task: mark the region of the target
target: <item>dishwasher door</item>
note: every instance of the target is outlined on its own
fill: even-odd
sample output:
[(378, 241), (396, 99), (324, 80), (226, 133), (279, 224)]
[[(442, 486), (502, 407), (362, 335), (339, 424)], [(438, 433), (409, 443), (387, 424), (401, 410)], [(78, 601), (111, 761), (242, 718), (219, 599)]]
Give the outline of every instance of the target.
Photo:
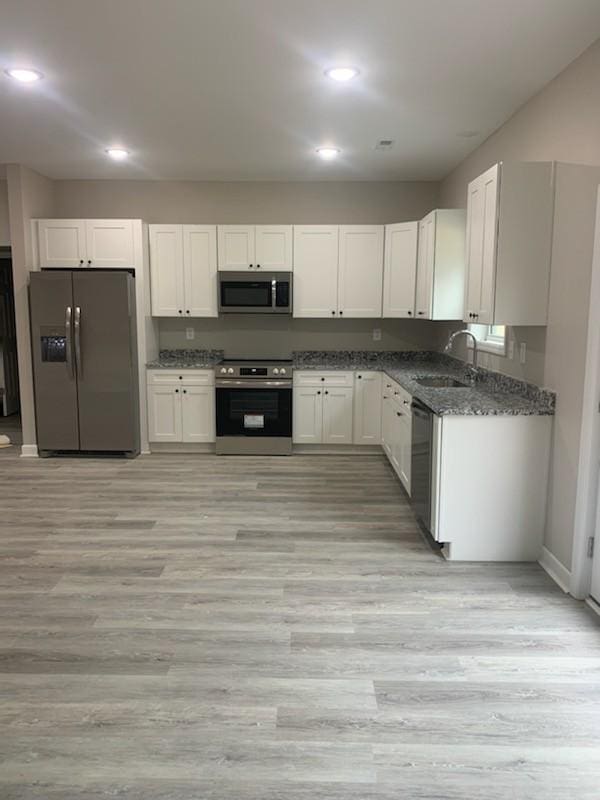
[(411, 490), (411, 501), (415, 515), (424, 526), (428, 532), (431, 532), (432, 469), (433, 433), (433, 412), (425, 405), (414, 398), (411, 405), (412, 411)]

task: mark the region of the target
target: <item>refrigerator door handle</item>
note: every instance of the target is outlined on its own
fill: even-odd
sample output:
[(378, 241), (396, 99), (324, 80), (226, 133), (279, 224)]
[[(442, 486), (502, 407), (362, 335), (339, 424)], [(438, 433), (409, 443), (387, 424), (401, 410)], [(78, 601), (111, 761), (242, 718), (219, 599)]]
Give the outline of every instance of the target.
[(67, 305), (65, 315), (66, 360), (67, 370), (70, 376), (74, 377), (73, 349), (72, 344), (72, 307)]
[(77, 372), (79, 378), (83, 377), (82, 376), (81, 343), (81, 308), (78, 306), (75, 307), (74, 322), (75, 348), (75, 353)]

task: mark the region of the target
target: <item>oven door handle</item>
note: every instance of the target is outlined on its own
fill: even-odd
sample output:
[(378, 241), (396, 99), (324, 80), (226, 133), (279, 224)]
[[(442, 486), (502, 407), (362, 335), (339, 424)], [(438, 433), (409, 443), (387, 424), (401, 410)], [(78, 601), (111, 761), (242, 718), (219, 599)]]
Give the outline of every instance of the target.
[(247, 380), (225, 379), (217, 379), (215, 383), (216, 388), (229, 388), (233, 389), (240, 388), (253, 388), (257, 389), (264, 388), (277, 388), (284, 389), (292, 387), (292, 380)]

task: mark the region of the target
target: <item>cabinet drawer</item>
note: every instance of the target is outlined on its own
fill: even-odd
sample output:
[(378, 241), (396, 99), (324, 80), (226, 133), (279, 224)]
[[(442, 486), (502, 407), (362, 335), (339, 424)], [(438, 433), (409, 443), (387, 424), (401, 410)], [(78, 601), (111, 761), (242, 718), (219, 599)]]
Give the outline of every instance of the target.
[(386, 392), (392, 400), (410, 414), (410, 408), (412, 400), (412, 397), (408, 391), (394, 380), (384, 375), (383, 386), (384, 395)]
[(354, 372), (350, 371), (295, 371), (293, 378), (295, 386), (316, 386), (345, 387), (352, 387), (354, 382)]
[(214, 372), (211, 370), (190, 370), (186, 369), (182, 370), (162, 369), (158, 370), (149, 370), (147, 374), (147, 381), (148, 385), (153, 385), (176, 384), (180, 383), (192, 386), (210, 386), (214, 385)]

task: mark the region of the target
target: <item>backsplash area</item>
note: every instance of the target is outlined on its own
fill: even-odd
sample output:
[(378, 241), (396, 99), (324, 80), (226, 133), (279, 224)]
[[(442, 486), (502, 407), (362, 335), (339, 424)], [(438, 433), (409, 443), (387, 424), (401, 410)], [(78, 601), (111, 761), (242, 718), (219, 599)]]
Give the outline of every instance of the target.
[[(265, 315), (229, 315), (211, 319), (182, 320), (167, 318), (160, 319), (160, 349), (187, 349), (224, 350), (228, 357), (265, 357), (286, 358), (295, 350), (374, 350), (379, 351), (434, 350), (443, 347), (453, 324), (426, 321), (397, 319), (376, 320), (368, 319), (331, 320), (325, 319), (298, 319)], [(381, 330), (381, 340), (373, 341), (373, 330)], [(194, 330), (194, 339), (185, 338), (188, 327)]]

